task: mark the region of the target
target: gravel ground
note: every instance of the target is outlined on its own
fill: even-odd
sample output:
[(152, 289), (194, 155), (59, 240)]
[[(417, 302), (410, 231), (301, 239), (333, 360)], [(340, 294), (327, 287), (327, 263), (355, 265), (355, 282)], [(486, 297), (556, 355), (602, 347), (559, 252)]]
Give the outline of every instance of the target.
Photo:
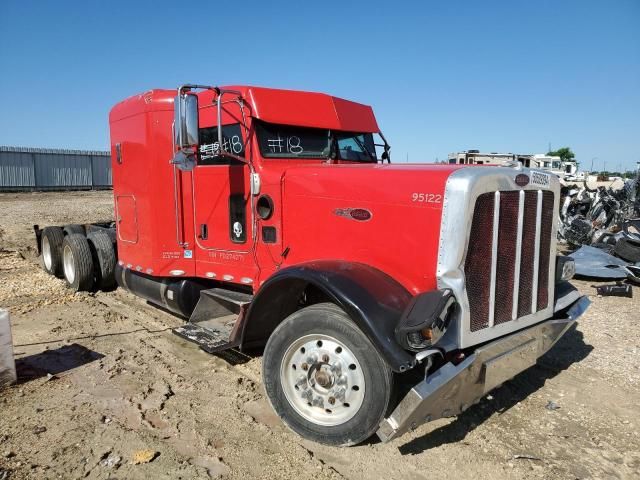
[[(237, 359), (233, 363), (204, 353), (169, 332), (180, 320), (151, 306), (123, 291), (71, 294), (60, 280), (47, 275), (39, 268), (33, 245), (31, 226), (109, 220), (112, 216), (111, 192), (0, 194), (0, 305), (11, 312), (19, 383), (0, 392), (0, 478), (20, 479), (31, 478), (275, 478), (308, 479), (433, 478), (455, 475), (459, 479), (500, 478), (640, 478), (640, 298), (595, 298), (586, 316), (537, 365), (491, 393), (482, 402), (455, 418), (432, 422), (386, 445), (375, 441), (345, 450), (308, 443), (284, 428), (267, 404), (260, 380), (260, 358)], [(593, 294), (591, 282), (575, 282), (585, 294)]]

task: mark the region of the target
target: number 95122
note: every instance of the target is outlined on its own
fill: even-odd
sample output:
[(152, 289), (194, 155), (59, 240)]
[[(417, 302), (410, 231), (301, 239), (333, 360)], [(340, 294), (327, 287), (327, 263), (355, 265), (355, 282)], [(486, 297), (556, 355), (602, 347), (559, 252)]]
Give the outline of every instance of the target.
[(435, 203), (442, 203), (442, 194), (424, 193), (412, 193), (412, 202)]

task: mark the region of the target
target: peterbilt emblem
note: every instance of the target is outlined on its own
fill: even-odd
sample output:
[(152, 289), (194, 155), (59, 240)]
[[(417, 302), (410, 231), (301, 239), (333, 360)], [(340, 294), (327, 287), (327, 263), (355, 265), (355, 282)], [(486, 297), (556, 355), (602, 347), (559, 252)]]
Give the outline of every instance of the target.
[(339, 208), (334, 210), (334, 213), (339, 216), (352, 219), (358, 221), (367, 221), (372, 218), (372, 214), (369, 210), (362, 208)]
[(515, 182), (518, 186), (523, 187), (529, 184), (530, 179), (528, 175), (524, 174), (518, 174), (515, 178)]
[(236, 237), (236, 238), (240, 238), (242, 234), (243, 228), (242, 230), (242, 226), (240, 222), (235, 222), (233, 225), (233, 232)]

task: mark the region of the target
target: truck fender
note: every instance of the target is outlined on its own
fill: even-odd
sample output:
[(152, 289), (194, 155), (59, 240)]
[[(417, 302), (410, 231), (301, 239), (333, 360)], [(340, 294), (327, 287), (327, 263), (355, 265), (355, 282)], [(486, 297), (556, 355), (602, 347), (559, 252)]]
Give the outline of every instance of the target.
[(241, 345), (243, 349), (266, 344), (267, 339), (281, 321), (300, 308), (306, 293), (311, 289), (319, 292), (328, 300), (342, 308), (365, 334), (388, 364), (393, 371), (402, 372), (415, 366), (415, 358), (402, 348), (395, 339), (394, 330), (404, 310), (413, 297), (403, 286), (387, 274), (368, 265), (336, 260), (325, 260), (300, 264), (279, 270), (263, 284), (252, 301), (244, 321)]

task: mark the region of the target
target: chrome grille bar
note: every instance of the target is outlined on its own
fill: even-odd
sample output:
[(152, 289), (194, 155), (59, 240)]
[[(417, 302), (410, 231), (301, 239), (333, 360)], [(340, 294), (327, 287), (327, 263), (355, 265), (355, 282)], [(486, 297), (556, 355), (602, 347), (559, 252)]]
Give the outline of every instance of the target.
[(539, 274), (540, 248), (541, 222), (542, 214), (542, 208), (543, 192), (538, 189), (537, 194), (536, 226), (535, 239), (534, 260), (532, 293), (532, 298), (531, 313), (535, 313), (537, 310), (538, 277)]
[(518, 302), (520, 283), (521, 257), (524, 214), (524, 210), (525, 192), (521, 190), (519, 194), (518, 216), (517, 231), (516, 249), (514, 281), (513, 289), (512, 320), (517, 319), (518, 309)]
[(495, 311), (496, 277), (497, 261), (498, 239), (499, 228), (500, 206), (500, 191), (496, 191), (494, 199), (494, 213), (493, 220), (492, 243), (491, 266), (491, 277), (489, 303), (489, 310), (488, 327), (492, 327), (494, 324)]

